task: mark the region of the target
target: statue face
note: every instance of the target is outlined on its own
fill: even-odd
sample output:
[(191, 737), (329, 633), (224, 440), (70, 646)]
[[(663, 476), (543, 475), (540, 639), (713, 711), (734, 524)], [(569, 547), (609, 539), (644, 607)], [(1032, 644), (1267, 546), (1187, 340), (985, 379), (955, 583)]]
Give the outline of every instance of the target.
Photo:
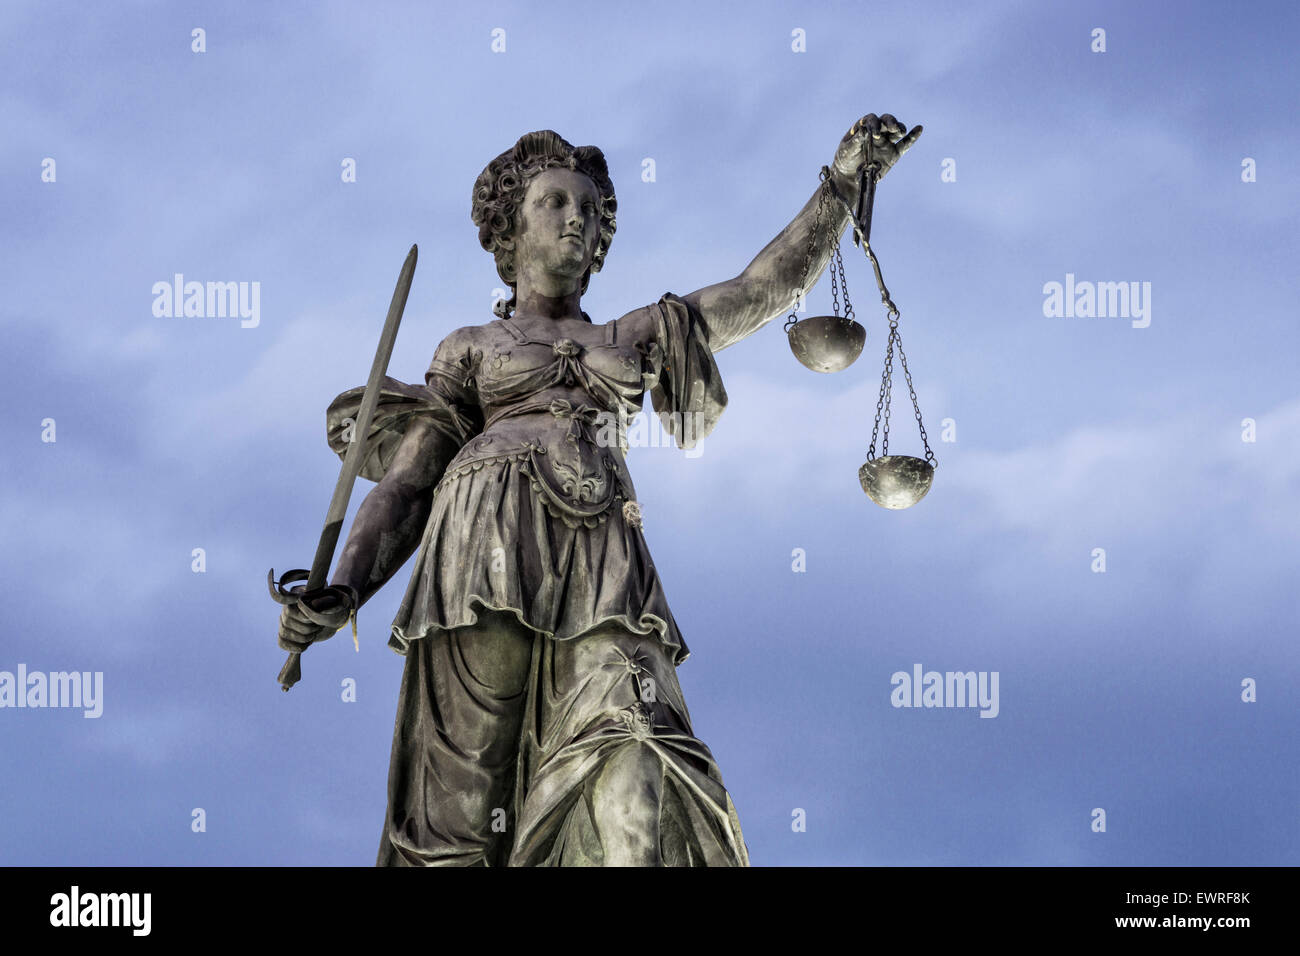
[(531, 272), (580, 280), (592, 263), (598, 245), (600, 224), (599, 197), (594, 183), (584, 174), (564, 168), (546, 169), (533, 178), (527, 188), (520, 210), (515, 239), (516, 270), (519, 275)]

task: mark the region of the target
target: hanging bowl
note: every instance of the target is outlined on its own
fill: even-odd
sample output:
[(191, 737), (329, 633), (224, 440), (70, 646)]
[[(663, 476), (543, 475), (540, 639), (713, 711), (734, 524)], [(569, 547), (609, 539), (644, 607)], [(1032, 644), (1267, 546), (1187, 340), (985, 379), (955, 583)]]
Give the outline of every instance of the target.
[(866, 337), (866, 329), (854, 320), (834, 315), (821, 315), (799, 320), (788, 329), (791, 350), (802, 364), (813, 371), (828, 373), (842, 370), (854, 362), (862, 352)]
[(926, 460), (910, 456), (887, 455), (867, 461), (859, 470), (859, 479), (864, 491), (878, 505), (891, 510), (901, 510), (912, 506), (922, 499), (930, 490), (935, 469)]

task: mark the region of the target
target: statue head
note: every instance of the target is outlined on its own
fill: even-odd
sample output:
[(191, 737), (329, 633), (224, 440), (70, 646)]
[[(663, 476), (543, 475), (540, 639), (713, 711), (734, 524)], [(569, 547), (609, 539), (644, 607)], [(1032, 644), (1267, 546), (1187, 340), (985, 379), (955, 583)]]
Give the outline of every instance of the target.
[[(599, 237), (591, 265), (582, 277), (581, 292), (585, 293), (592, 273), (601, 269), (616, 227), (616, 197), (603, 153), (594, 146), (574, 147), (553, 131), (544, 130), (525, 134), (511, 148), (492, 160), (476, 180), (472, 197), (471, 219), (479, 228), (479, 240), (483, 248), (494, 255), (498, 274), (513, 290), (517, 283), (515, 256), (515, 232), (520, 220), (520, 208), (530, 182), (543, 171), (559, 167), (581, 173), (591, 180), (599, 200)], [(509, 302), (500, 302), (494, 307), (499, 315), (507, 315), (515, 307), (513, 294)]]

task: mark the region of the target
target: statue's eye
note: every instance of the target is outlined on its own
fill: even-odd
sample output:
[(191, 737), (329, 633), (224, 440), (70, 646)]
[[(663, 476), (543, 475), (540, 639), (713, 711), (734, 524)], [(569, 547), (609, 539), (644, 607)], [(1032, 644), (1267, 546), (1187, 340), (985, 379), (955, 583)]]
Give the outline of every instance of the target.
[(585, 212), (590, 213), (594, 213), (596, 210), (596, 205), (592, 202), (589, 201), (584, 204), (583, 208)]

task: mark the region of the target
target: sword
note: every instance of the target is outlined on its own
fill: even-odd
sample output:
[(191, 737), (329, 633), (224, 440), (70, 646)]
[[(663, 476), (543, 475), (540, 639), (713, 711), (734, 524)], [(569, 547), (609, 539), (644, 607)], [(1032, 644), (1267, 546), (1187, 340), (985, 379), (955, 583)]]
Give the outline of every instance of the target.
[[(297, 569), (285, 572), (277, 582), (273, 568), (268, 572), (268, 585), (272, 598), (282, 605), (299, 605), (304, 615), (315, 623), (337, 629), (351, 617), (355, 629), (355, 612), (360, 597), (350, 588), (325, 586), (326, 581), (355, 481), (365, 457), (367, 437), (410, 288), (417, 260), (417, 246), (413, 244), (402, 267), (373, 362), (350, 443), (328, 509), (324, 526), (310, 571)], [(300, 651), (291, 651), (277, 678), (286, 693), (300, 678)], [(285, 585), (305, 580), (305, 585), (289, 588)]]

